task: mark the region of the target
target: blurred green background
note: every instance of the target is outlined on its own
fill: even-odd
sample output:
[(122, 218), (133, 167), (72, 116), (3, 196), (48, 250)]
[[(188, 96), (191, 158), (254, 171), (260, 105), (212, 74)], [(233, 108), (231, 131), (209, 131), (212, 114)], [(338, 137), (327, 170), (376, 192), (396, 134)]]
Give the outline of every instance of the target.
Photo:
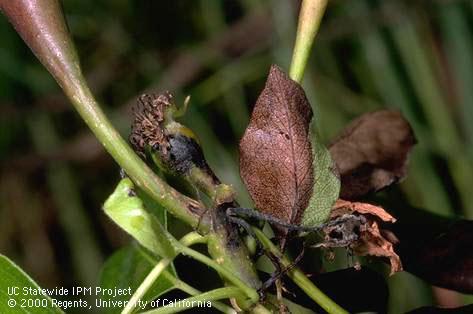
[[(332, 0), (329, 4), (303, 83), (318, 120), (319, 131), (327, 143), (350, 119), (365, 112), (385, 107), (400, 109), (412, 124), (419, 142), (411, 156), (409, 175), (400, 187), (411, 204), (442, 215), (473, 219), (473, 0), (410, 0)], [(68, 0), (62, 2), (89, 84), (116, 127), (127, 138), (131, 121), (130, 110), (136, 96), (144, 92), (169, 90), (174, 93), (176, 102), (180, 105), (186, 95), (192, 95), (190, 109), (184, 120), (200, 137), (208, 161), (222, 180), (234, 184), (243, 205), (251, 204), (239, 177), (237, 147), (255, 100), (264, 83), (270, 64), (275, 62), (287, 70), (290, 63), (299, 1), (215, 0), (183, 1)], [(73, 110), (54, 81), (34, 57), (4, 18), (0, 16), (0, 252), (13, 259), (44, 287), (76, 285), (96, 285), (102, 263), (112, 252), (130, 240), (102, 214), (100, 207), (119, 179), (119, 168), (105, 152)], [(408, 273), (401, 273), (390, 278), (390, 313), (399, 313), (424, 305), (468, 302), (468, 298), (431, 287)]]

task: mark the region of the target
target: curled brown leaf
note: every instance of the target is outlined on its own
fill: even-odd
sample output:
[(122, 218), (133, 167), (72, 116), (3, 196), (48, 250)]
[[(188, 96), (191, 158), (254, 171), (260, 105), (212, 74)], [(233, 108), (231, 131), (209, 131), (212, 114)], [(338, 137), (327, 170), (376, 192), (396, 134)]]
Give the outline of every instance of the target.
[(380, 219), (385, 222), (389, 222), (392, 223), (396, 222), (396, 219), (381, 207), (366, 203), (358, 202), (353, 202), (340, 199), (335, 203), (335, 205), (331, 212), (331, 217), (332, 219), (343, 215), (349, 213), (351, 214), (356, 213), (364, 215), (371, 215)]
[(398, 241), (394, 234), (387, 230), (380, 229), (380, 221), (393, 223), (397, 220), (393, 217), (382, 208), (374, 205), (358, 202), (353, 202), (342, 200), (338, 200), (335, 205), (331, 213), (331, 221), (348, 214), (353, 215), (364, 215), (364, 222), (359, 227), (359, 234), (357, 240), (350, 244), (350, 248), (358, 255), (363, 256), (368, 255), (372, 256), (385, 257), (389, 259), (391, 266), (391, 274), (402, 271), (402, 264), (400, 258), (395, 252), (393, 247)]
[(397, 182), (405, 176), (409, 152), (416, 141), (413, 131), (408, 122), (399, 111), (382, 110), (363, 115), (351, 122), (333, 142), (329, 147), (331, 155), (339, 170), (341, 179), (341, 188), (340, 197), (344, 199), (355, 200), (371, 192), (377, 191)]

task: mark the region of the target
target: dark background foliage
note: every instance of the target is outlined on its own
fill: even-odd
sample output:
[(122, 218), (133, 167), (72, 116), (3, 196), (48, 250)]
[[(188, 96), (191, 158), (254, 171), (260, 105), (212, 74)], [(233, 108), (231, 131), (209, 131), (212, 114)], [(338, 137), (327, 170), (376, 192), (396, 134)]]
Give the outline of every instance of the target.
[[(390, 200), (402, 208), (403, 201), (443, 216), (473, 218), (473, 37), (473, 2), (466, 0), (369, 0), (335, 0), (330, 2), (303, 84), (315, 111), (321, 136), (328, 142), (348, 121), (362, 113), (380, 108), (400, 109), (413, 126), (419, 142), (411, 157), (408, 177)], [(190, 111), (183, 121), (199, 135), (209, 163), (223, 180), (236, 186), (242, 204), (251, 205), (238, 174), (237, 161), (238, 142), (248, 122), (249, 113), (263, 85), (271, 62), (288, 69), (294, 39), (298, 1), (214, 0), (184, 1), (66, 0), (62, 4), (89, 83), (113, 122), (126, 137), (129, 132), (131, 104), (140, 92), (168, 90), (174, 92), (176, 102), (181, 103), (186, 95), (192, 95)], [(130, 240), (102, 214), (101, 205), (118, 180), (118, 167), (97, 142), (69, 104), (51, 77), (33, 56), (4, 18), (0, 19), (0, 251), (15, 260), (43, 286), (95, 285), (103, 262), (112, 252)], [(435, 288), (408, 273), (400, 273), (388, 279), (390, 313), (398, 313), (433, 304), (459, 305), (471, 302), (471, 298)], [(197, 271), (185, 272), (200, 266), (180, 258), (176, 266), (183, 269), (180, 275), (202, 286), (215, 284), (216, 277), (196, 278)], [(331, 269), (347, 266), (344, 258), (325, 267)], [(380, 273), (387, 272), (380, 266), (373, 265)]]

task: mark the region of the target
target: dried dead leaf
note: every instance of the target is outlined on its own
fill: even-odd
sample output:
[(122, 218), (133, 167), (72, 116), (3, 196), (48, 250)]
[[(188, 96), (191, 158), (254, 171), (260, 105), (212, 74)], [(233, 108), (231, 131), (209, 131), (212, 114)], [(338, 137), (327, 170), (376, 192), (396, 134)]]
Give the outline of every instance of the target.
[(402, 271), (402, 265), (399, 256), (394, 252), (393, 243), (389, 242), (381, 233), (378, 223), (375, 221), (370, 221), (366, 224), (366, 228), (361, 230), (360, 239), (358, 242), (358, 244), (353, 247), (354, 252), (359, 255), (363, 256), (368, 255), (374, 256), (385, 257), (389, 258), (391, 266), (391, 275), (397, 272)]
[(299, 224), (303, 210), (307, 207), (313, 190), (313, 174), (309, 124), (312, 118), (312, 111), (301, 85), (291, 80), (279, 67), (272, 65), (264, 90), (260, 95), (254, 108), (249, 125), (240, 143), (240, 173), (255, 204), (257, 209), (266, 214), (271, 215), (287, 223)]
[(367, 255), (385, 257), (389, 259), (391, 266), (391, 275), (402, 270), (402, 265), (399, 257), (395, 252), (393, 246), (398, 241), (394, 234), (386, 230), (380, 229), (379, 221), (394, 223), (397, 220), (380, 207), (365, 203), (355, 202), (351, 202), (343, 200), (338, 200), (334, 208), (331, 213), (331, 220), (334, 220), (345, 215), (361, 215), (365, 217), (365, 221), (359, 227), (357, 240), (350, 244), (350, 248), (358, 255), (363, 256)]
[(396, 219), (381, 207), (366, 203), (358, 202), (352, 202), (340, 199), (336, 201), (336, 202), (331, 212), (331, 218), (335, 218), (341, 216), (345, 214), (350, 214), (357, 213), (365, 215), (371, 215), (376, 217), (386, 222), (395, 223)]
[(408, 122), (399, 111), (383, 110), (365, 114), (351, 122), (333, 142), (329, 147), (330, 152), (339, 170), (341, 179), (341, 187), (340, 198), (351, 200), (357, 199), (371, 192), (377, 191), (397, 182), (406, 175), (406, 169), (409, 152), (416, 141), (413, 131)]
[(258, 210), (288, 224), (301, 225), (308, 227), (318, 226), (328, 218), (331, 209), (339, 194), (340, 182), (334, 163), (326, 147), (320, 143), (313, 132), (313, 114), (309, 103), (301, 86), (296, 82), (292, 80), (280, 69), (276, 66), (272, 66), (264, 89), (258, 99), (253, 111), (249, 125), (240, 143), (240, 173)]

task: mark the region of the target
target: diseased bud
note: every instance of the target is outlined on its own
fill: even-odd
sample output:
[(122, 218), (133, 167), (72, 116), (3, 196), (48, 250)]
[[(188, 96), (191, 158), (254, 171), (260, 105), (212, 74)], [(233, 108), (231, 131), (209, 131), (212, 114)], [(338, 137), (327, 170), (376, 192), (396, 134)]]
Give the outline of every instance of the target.
[(160, 155), (167, 155), (170, 145), (164, 130), (166, 124), (165, 119), (166, 114), (171, 106), (172, 95), (167, 92), (160, 95), (152, 95), (144, 94), (140, 96), (136, 104), (132, 109), (134, 116), (134, 121), (132, 125), (132, 131), (129, 139), (136, 152), (140, 154), (144, 158), (146, 158), (146, 151), (148, 147), (160, 152)]
[(134, 118), (131, 135), (129, 139), (136, 152), (144, 159), (150, 159), (167, 175), (181, 177), (213, 199), (216, 199), (217, 188), (220, 182), (208, 165), (195, 134), (188, 128), (174, 120), (175, 117), (181, 116), (186, 108), (189, 98), (185, 102), (183, 107), (177, 108), (172, 101), (172, 95), (168, 92), (161, 94), (145, 94), (140, 96), (136, 104), (133, 108)]
[(204, 168), (208, 167), (205, 161), (202, 151), (194, 133), (189, 129), (173, 119), (179, 112), (178, 108), (172, 103), (172, 95), (168, 92), (159, 95), (151, 94), (145, 94), (139, 97), (137, 104), (133, 107), (134, 121), (130, 137), (130, 141), (136, 151), (144, 158), (151, 157), (161, 170), (177, 174), (186, 174), (194, 165), (200, 168)]

